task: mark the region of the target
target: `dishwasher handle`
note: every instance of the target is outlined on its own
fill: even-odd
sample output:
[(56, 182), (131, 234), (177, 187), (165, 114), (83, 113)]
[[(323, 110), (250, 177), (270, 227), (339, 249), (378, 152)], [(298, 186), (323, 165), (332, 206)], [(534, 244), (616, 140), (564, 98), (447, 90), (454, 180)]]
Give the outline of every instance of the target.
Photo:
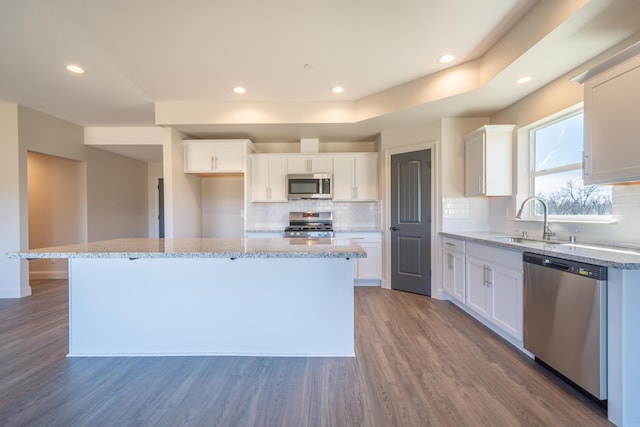
[(548, 268), (550, 268), (563, 271), (569, 271), (571, 266), (567, 263), (562, 262), (545, 258), (545, 259), (542, 260), (542, 265)]

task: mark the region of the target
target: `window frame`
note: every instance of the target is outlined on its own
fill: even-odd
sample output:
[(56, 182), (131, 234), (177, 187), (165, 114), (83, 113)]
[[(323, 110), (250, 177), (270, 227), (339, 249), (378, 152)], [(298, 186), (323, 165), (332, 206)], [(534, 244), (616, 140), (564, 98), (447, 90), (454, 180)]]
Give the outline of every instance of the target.
[[(555, 124), (584, 112), (584, 105), (580, 103), (544, 118), (518, 130), (519, 145), (524, 155), (518, 157), (517, 161), (520, 172), (518, 180), (518, 193), (516, 211), (527, 197), (534, 196), (534, 181), (536, 177), (553, 175), (559, 173), (584, 169), (584, 161), (548, 169), (537, 172), (535, 168), (535, 132), (540, 129)], [(603, 215), (566, 215), (548, 214), (549, 220), (554, 222), (589, 223), (615, 223), (613, 214)], [(530, 203), (525, 208), (522, 220), (527, 221), (542, 221), (542, 214), (535, 214), (536, 203)]]

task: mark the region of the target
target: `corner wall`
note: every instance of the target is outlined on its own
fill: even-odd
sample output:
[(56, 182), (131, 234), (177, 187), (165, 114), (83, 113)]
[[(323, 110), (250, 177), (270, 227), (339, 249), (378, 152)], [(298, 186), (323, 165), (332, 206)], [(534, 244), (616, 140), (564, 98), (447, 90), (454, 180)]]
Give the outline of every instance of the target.
[(83, 128), (48, 115), (14, 104), (0, 105), (0, 229), (3, 237), (0, 242), (0, 298), (15, 298), (30, 295), (27, 261), (6, 259), (3, 253), (29, 249), (28, 221), (27, 152), (31, 151), (86, 163), (87, 173), (87, 224), (83, 225), (87, 230), (88, 239), (124, 237), (145, 237), (148, 231), (147, 210), (147, 167), (146, 163), (85, 146), (83, 142)]

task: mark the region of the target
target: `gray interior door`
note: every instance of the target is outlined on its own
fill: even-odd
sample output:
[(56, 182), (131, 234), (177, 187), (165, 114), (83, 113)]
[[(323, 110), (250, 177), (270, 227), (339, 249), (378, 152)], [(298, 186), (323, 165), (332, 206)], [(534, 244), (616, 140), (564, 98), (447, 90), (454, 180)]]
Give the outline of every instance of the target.
[(423, 150), (391, 156), (391, 287), (390, 288), (425, 295), (431, 296), (431, 150)]

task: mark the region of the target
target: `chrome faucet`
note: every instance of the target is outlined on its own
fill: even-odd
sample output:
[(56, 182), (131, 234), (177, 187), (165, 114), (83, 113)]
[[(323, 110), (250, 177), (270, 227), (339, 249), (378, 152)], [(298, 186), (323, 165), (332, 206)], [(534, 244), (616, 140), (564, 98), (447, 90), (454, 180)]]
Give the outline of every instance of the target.
[(556, 234), (552, 231), (551, 231), (548, 225), (548, 210), (546, 202), (542, 199), (538, 197), (532, 196), (524, 200), (517, 214), (516, 213), (516, 218), (521, 219), (523, 213), (524, 207), (526, 203), (532, 200), (537, 200), (542, 204), (543, 208), (543, 229), (542, 240), (550, 240), (551, 235), (552, 236)]

